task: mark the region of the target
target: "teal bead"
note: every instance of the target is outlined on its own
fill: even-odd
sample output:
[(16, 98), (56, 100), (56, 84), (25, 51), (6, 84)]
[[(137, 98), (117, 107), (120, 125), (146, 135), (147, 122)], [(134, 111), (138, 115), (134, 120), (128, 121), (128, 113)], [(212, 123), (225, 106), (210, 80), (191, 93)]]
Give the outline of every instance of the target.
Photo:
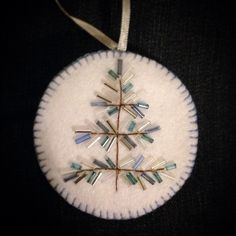
[(133, 132), (134, 129), (136, 125), (137, 124), (133, 121), (131, 121), (128, 127), (128, 131), (131, 132)]
[(128, 83), (122, 87), (122, 91), (125, 93), (127, 93), (133, 88), (133, 84), (129, 82), (130, 83)]
[(96, 172), (93, 171), (90, 175), (87, 180), (88, 183), (92, 183), (92, 182), (96, 175)]
[(127, 175), (126, 173), (126, 175), (128, 179), (132, 185), (135, 185), (138, 181), (133, 175), (130, 171)]
[(111, 77), (114, 81), (115, 80), (119, 77), (113, 70), (109, 70), (108, 73)]
[(111, 168), (116, 168), (116, 166), (110, 158), (106, 156), (105, 159), (108, 164)]
[(71, 168), (76, 170), (80, 170), (82, 167), (80, 164), (76, 163), (72, 162), (74, 163), (71, 163)]
[(165, 169), (168, 170), (176, 169), (177, 165), (176, 167), (176, 163), (170, 162), (171, 163), (166, 163), (165, 165)]
[(150, 143), (152, 143), (154, 142), (154, 139), (149, 136), (145, 134), (144, 134), (140, 137), (143, 137), (141, 138)]
[(112, 108), (107, 111), (107, 112), (109, 115), (110, 116), (111, 116), (119, 111), (120, 110), (116, 107), (112, 107)]
[(154, 175), (154, 176), (158, 182), (159, 183), (161, 183), (163, 181), (161, 177), (158, 172), (156, 172), (152, 174)]

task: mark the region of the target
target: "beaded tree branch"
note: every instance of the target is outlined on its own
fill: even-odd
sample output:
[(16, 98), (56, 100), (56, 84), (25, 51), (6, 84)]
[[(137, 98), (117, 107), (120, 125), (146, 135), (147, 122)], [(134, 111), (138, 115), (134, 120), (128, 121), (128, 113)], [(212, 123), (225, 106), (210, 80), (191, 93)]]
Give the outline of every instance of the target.
[[(130, 185), (134, 185), (138, 182), (144, 191), (146, 188), (145, 181), (146, 181), (153, 185), (157, 182), (161, 184), (163, 176), (173, 179), (174, 177), (169, 171), (176, 168), (176, 163), (172, 162), (167, 162), (163, 159), (146, 158), (141, 153), (137, 158), (131, 157), (125, 158), (120, 161), (119, 145), (122, 144), (130, 151), (136, 147), (138, 143), (143, 146), (145, 142), (153, 144), (154, 140), (150, 135), (150, 134), (160, 130), (160, 125), (153, 126), (150, 121), (147, 120), (141, 123), (135, 121), (137, 117), (143, 119), (145, 115), (142, 110), (147, 110), (150, 106), (145, 102), (135, 100), (136, 94), (132, 91), (134, 86), (131, 81), (134, 76), (133, 72), (129, 69), (123, 75), (123, 60), (118, 59), (117, 64), (117, 73), (113, 70), (108, 70), (108, 76), (104, 83), (104, 87), (114, 94), (110, 97), (101, 94), (97, 94), (98, 100), (91, 102), (91, 106), (98, 107), (103, 107), (107, 109), (107, 114), (110, 116), (117, 115), (116, 124), (114, 125), (108, 117), (102, 123), (99, 119), (95, 123), (93, 129), (85, 129), (87, 130), (77, 129), (74, 131), (76, 135), (75, 139), (75, 143), (78, 144), (89, 142), (87, 147), (90, 148), (94, 145), (99, 142), (108, 154), (116, 142), (115, 158), (115, 162), (107, 155), (105, 155), (104, 162), (96, 159), (94, 159), (92, 163), (83, 162), (79, 163), (72, 162), (70, 168), (72, 170), (67, 173), (63, 174), (64, 181), (74, 180), (75, 185), (76, 184), (84, 179), (90, 184), (94, 185), (106, 171), (105, 175), (106, 179), (115, 173), (115, 184), (116, 192), (118, 189), (118, 179), (120, 172), (124, 173), (124, 177)], [(120, 132), (120, 116), (123, 111), (127, 113), (132, 119), (129, 123), (127, 130), (127, 132)], [(132, 166), (129, 168), (126, 166)]]

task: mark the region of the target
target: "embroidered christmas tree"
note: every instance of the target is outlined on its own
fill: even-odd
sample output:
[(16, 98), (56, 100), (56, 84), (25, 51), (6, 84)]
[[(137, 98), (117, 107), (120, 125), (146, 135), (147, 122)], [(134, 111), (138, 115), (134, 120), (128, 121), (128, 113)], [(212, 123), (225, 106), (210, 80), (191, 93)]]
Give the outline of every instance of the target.
[[(65, 182), (73, 180), (76, 185), (81, 181), (85, 181), (89, 184), (94, 185), (103, 177), (103, 181), (115, 175), (115, 187), (118, 191), (118, 179), (120, 175), (128, 184), (133, 185), (138, 184), (145, 191), (147, 182), (152, 185), (163, 182), (163, 176), (172, 179), (174, 178), (170, 171), (176, 168), (176, 164), (172, 161), (168, 162), (164, 159), (155, 157), (151, 157), (140, 154), (136, 157), (132, 156), (132, 150), (138, 147), (143, 147), (154, 143), (154, 137), (155, 132), (160, 132), (161, 128), (159, 125), (152, 125), (151, 121), (145, 119), (145, 113), (149, 108), (148, 103), (138, 99), (137, 95), (134, 91), (134, 86), (132, 82), (134, 75), (132, 68), (123, 73), (123, 60), (118, 58), (116, 72), (112, 69), (108, 70), (105, 81), (103, 81), (104, 89), (109, 91), (112, 95), (109, 96), (101, 94), (97, 94), (97, 100), (91, 102), (91, 106), (96, 107), (104, 108), (104, 112), (108, 116), (103, 120), (96, 120), (92, 126), (87, 129), (78, 129), (74, 131), (76, 135), (74, 141), (76, 145), (82, 145), (86, 144), (87, 148), (91, 148), (95, 145), (100, 145), (106, 152), (102, 160), (94, 158), (92, 162), (72, 162), (70, 166), (71, 171), (62, 175)], [(126, 132), (122, 132), (120, 118), (122, 112), (126, 112), (130, 118), (127, 122)], [(122, 157), (120, 150), (120, 145), (124, 146), (130, 154), (128, 157)], [(112, 157), (109, 154), (114, 147), (116, 156)], [(116, 116), (116, 122), (112, 122), (109, 117)]]

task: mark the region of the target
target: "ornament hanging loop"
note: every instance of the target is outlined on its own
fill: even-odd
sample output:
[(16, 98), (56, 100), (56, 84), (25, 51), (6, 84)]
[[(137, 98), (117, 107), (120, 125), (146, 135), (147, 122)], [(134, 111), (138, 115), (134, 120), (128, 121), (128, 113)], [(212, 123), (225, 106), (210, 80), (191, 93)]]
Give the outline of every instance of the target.
[(130, 18), (131, 9), (130, 4), (130, 0), (122, 0), (122, 15), (121, 26), (119, 42), (118, 44), (113, 40), (98, 29), (90, 24), (80, 19), (69, 14), (59, 2), (60, 1), (56, 0), (55, 1), (61, 11), (76, 24), (100, 42), (110, 49), (116, 49), (120, 51), (126, 51), (127, 48)]
[(129, 29), (130, 21), (131, 9), (131, 5), (130, 0), (123, 0), (122, 5), (122, 14), (121, 25), (120, 36), (118, 45), (117, 49), (121, 51), (126, 51), (127, 49), (128, 39)]

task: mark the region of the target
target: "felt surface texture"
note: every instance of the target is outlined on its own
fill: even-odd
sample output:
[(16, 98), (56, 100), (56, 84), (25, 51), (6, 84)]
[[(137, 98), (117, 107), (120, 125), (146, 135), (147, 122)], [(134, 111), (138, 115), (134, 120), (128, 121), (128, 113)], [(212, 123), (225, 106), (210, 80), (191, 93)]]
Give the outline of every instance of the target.
[[(36, 150), (39, 154), (39, 164), (53, 187), (70, 203), (82, 210), (100, 217), (110, 219), (120, 219), (135, 218), (155, 209), (163, 204), (178, 191), (190, 174), (193, 167), (197, 149), (198, 132), (196, 110), (190, 94), (186, 88), (176, 76), (164, 67), (152, 60), (133, 53), (122, 53), (111, 51), (105, 51), (85, 56), (63, 70), (50, 84), (42, 98), (37, 115), (34, 129)], [(90, 106), (90, 102), (96, 99), (95, 91), (102, 91), (104, 86), (101, 79), (105, 77), (107, 81), (111, 80), (107, 74), (108, 70), (116, 68), (118, 58), (123, 59), (123, 71), (131, 70), (135, 75), (132, 81), (135, 87), (134, 91), (139, 99), (147, 102), (150, 108), (145, 111), (145, 119), (161, 126), (161, 130), (150, 135), (155, 139), (154, 144), (148, 144), (144, 150), (140, 145), (129, 152), (119, 141), (119, 161), (129, 156), (136, 158), (142, 153), (147, 160), (151, 158), (157, 159), (162, 158), (167, 161), (174, 161), (177, 165), (177, 170), (170, 171), (176, 176), (174, 180), (163, 177), (163, 183), (149, 186), (147, 182), (147, 190), (143, 191), (137, 185), (133, 186), (127, 185), (120, 173), (117, 193), (115, 187), (115, 171), (108, 181), (102, 182), (103, 176), (94, 187), (83, 180), (76, 185), (72, 182), (63, 183), (62, 175), (73, 161), (79, 163), (84, 160), (91, 164), (94, 158), (104, 161), (105, 150), (98, 144), (89, 149), (83, 144), (75, 144), (73, 126), (86, 127), (86, 119), (93, 123), (98, 119), (102, 121), (106, 110)], [(130, 119), (130, 115), (121, 110), (120, 121), (120, 132), (127, 132), (127, 123)], [(108, 154), (115, 164), (115, 144)], [(109, 118), (116, 125), (117, 114)], [(140, 118), (136, 118), (137, 123), (144, 123)], [(105, 89), (102, 93), (109, 92)], [(132, 164), (126, 167), (132, 168)]]
[[(169, 201), (155, 211), (133, 220), (106, 221), (85, 213), (70, 205), (54, 191), (43, 174), (37, 160), (33, 140), (33, 126), (40, 99), (54, 76), (64, 67), (85, 54), (107, 49), (75, 25), (61, 13), (51, 0), (41, 1), (7, 1), (3, 8), (4, 28), (3, 36), (8, 42), (2, 44), (8, 54), (3, 63), (7, 73), (1, 78), (2, 126), (2, 168), (7, 172), (3, 180), (2, 196), (7, 199), (2, 200), (3, 227), (9, 225), (7, 233), (15, 229), (25, 235), (43, 234), (47, 233), (73, 235), (177, 235), (209, 235), (216, 231), (217, 235), (230, 233), (231, 227), (235, 232), (233, 210), (235, 206), (234, 188), (235, 176), (234, 139), (232, 125), (235, 121), (233, 115), (235, 96), (233, 83), (235, 79), (235, 39), (233, 34), (235, 26), (235, 11), (234, 2), (171, 0), (132, 0), (132, 8), (128, 50), (155, 60), (165, 66), (181, 79), (191, 93), (197, 109), (199, 133), (199, 141), (197, 158), (190, 178), (186, 182), (183, 188)], [(121, 8), (121, 1), (99, 0), (61, 0), (68, 11), (96, 26), (115, 40), (119, 39)], [(4, 18), (4, 13), (9, 15)]]

